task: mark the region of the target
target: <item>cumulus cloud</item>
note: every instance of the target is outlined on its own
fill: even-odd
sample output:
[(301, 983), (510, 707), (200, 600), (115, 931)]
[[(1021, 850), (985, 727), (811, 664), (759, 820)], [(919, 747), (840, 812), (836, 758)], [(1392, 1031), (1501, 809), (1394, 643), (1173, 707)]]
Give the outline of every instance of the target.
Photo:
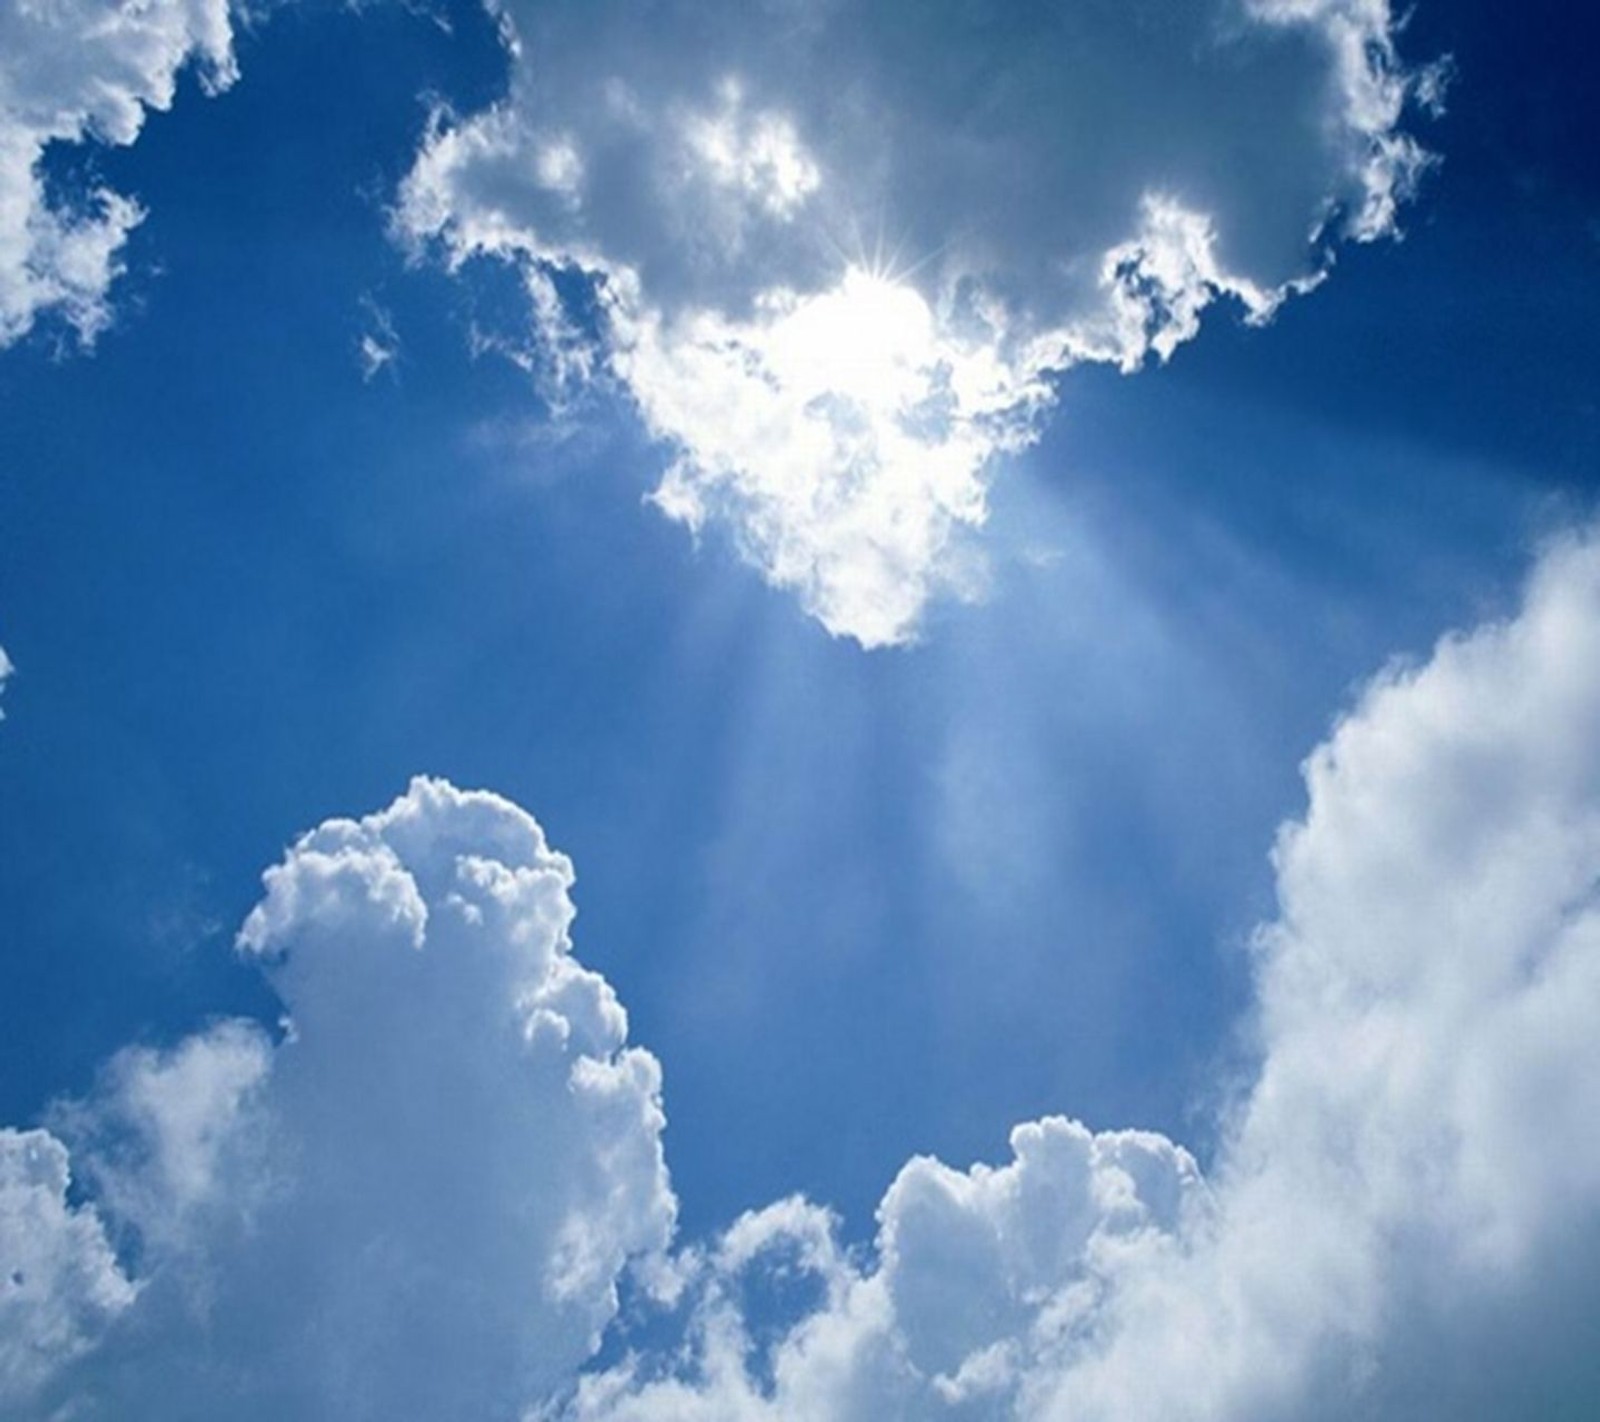
[[(796, 1198), (744, 1216), (719, 1237), (665, 1253), (673, 1221), (655, 1060), (627, 1044), (621, 1006), (568, 952), (571, 869), (528, 816), (498, 798), (423, 780), (381, 815), (328, 822), (292, 848), (239, 936), (284, 997), (282, 1036), (226, 1022), (166, 1053), (137, 1049), (115, 1060), (92, 1099), (56, 1112), (49, 1132), (0, 1133), (0, 1246), (6, 1273), (0, 1413), (82, 1416), (534, 1417), (581, 1422), (739, 1422), (871, 1419), (1381, 1418), (1580, 1415), (1600, 1377), (1588, 1331), (1600, 1305), (1600, 1043), (1600, 539), (1552, 547), (1514, 616), (1443, 640), (1426, 662), (1384, 672), (1305, 763), (1308, 807), (1276, 840), (1279, 912), (1256, 936), (1258, 1070), (1225, 1117), (1210, 1175), (1162, 1135), (1047, 1119), (1014, 1129), (1008, 1162), (959, 1170), (929, 1157), (909, 1161), (882, 1198), (871, 1248), (846, 1248), (828, 1211)], [(631, 1259), (642, 1289), (606, 1365), (589, 1364)], [(84, 1202), (68, 1192), (70, 1142)]]
[[(832, 1217), (794, 1200), (742, 1219), (708, 1252), (692, 1253), (684, 1345), (674, 1353), (634, 1354), (613, 1368), (583, 1378), (573, 1397), (548, 1415), (597, 1422), (653, 1422), (663, 1418), (714, 1419), (993, 1418), (1016, 1415), (1020, 1381), (1089, 1346), (1120, 1278), (1131, 1270), (1169, 1267), (1179, 1231), (1207, 1215), (1208, 1198), (1193, 1158), (1161, 1136), (1142, 1132), (1093, 1133), (1077, 1122), (1053, 1117), (1014, 1129), (1010, 1164), (957, 1171), (931, 1158), (914, 1159), (902, 1170), (881, 1203), (875, 1257), (867, 1264), (837, 1247)], [(774, 1335), (772, 1303), (750, 1304), (752, 1275), (770, 1289), (773, 1278), (810, 1279), (811, 1291), (790, 1291), (792, 1319)]]
[(100, 185), (83, 192), (63, 191), (47, 171), (47, 156), (54, 147), (91, 142), (128, 146), (136, 140), (148, 111), (169, 108), (179, 72), (192, 63), (209, 92), (227, 87), (236, 78), (228, 0), (148, 0), (137, 5), (110, 0), (53, 0), (49, 4), (17, 3), (0, 8), (0, 348), (19, 339), (48, 311), (61, 315), (87, 344), (110, 322), (109, 290), (120, 271), (123, 245), (144, 214), (136, 200)]
[[(0, 647), (0, 693), (3, 693), (6, 683), (14, 671), (14, 666), (7, 655), (3, 647)], [(4, 720), (4, 709), (0, 706), (0, 720)]]
[[(6, 1307), (26, 1311), (15, 1349), (38, 1363), (26, 1382), (41, 1414), (70, 1402), (74, 1416), (506, 1419), (572, 1377), (614, 1315), (623, 1266), (666, 1246), (676, 1209), (662, 1160), (658, 1064), (626, 1041), (626, 1017), (606, 983), (569, 954), (572, 870), (530, 817), (501, 799), (419, 779), (390, 809), (360, 821), (333, 820), (301, 839), (266, 877), (266, 895), (240, 932), (240, 950), (261, 963), (283, 1000), (286, 1022), (275, 1039), (251, 1023), (225, 1022), (167, 1052), (135, 1049), (114, 1060), (91, 1099), (59, 1109), (51, 1125), (69, 1142), (95, 1206), (71, 1212), (64, 1203), (67, 1154), (55, 1136), (7, 1137), (0, 1186), (7, 1257), (46, 1220), (53, 1235), (18, 1264), (32, 1293), (7, 1295)], [(115, 1240), (137, 1285), (122, 1275), (106, 1239)], [(63, 1368), (93, 1341), (99, 1345), (79, 1366)]]
[(1203, 1419), (1570, 1415), (1591, 1404), (1598, 1366), (1585, 1333), (1600, 1305), (1593, 1266), (1600, 1260), (1600, 1049), (1592, 1030), (1600, 1004), (1600, 542), (1566, 542), (1544, 558), (1517, 617), (1444, 640), (1423, 667), (1396, 667), (1378, 679), (1305, 766), (1310, 808), (1277, 839), (1280, 915), (1257, 935), (1260, 1072), (1227, 1128), (1209, 1187), (1183, 1152), (1157, 1135), (1098, 1135), (1061, 1120), (1018, 1129), (1009, 1166), (963, 1172), (915, 1160), (883, 1199), (875, 1257), (854, 1262), (809, 1245), (828, 1286), (778, 1340), (757, 1347), (719, 1269), (688, 1323), (689, 1348), (678, 1362), (644, 1355), (582, 1381), (569, 1414), (586, 1419), (902, 1418)]
[(68, 1203), (69, 1161), (66, 1146), (47, 1131), (0, 1130), (0, 1411), (32, 1401), (46, 1378), (92, 1346), (106, 1323), (133, 1302), (134, 1289), (120, 1269), (96, 1210)]
[(494, 0), (513, 61), (509, 97), (473, 117), (437, 115), (397, 204), (397, 229), (413, 243), (437, 243), (455, 265), (483, 255), (517, 264), (554, 384), (603, 370), (631, 394), (646, 424), (674, 453), (654, 502), (691, 529), (719, 526), (773, 583), (791, 589), (829, 629), (872, 646), (909, 640), (930, 597), (977, 586), (970, 532), (982, 524), (993, 463), (1034, 437), (1056, 373), (1087, 359), (1131, 370), (1194, 336), (1205, 308), (1222, 299), (1256, 322), (1327, 275), (1336, 243), (1387, 235), (1428, 159), (1403, 126), (1407, 105), (1436, 102), (1443, 71), (1410, 72), (1400, 59), (1389, 0), (1211, 0), (1188, 6), (1087, 0), (1069, 5), (977, 6), (945, 0), (906, 12), (844, 0), (561, 6)]

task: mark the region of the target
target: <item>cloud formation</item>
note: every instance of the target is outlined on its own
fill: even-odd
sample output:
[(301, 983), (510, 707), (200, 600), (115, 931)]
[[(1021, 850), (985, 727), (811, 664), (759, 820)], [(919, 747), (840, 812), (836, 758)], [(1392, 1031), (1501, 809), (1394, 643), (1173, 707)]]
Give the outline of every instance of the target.
[(1210, 0), (1187, 7), (1145, 3), (979, 6), (944, 0), (907, 12), (845, 0), (566, 6), (495, 0), (513, 62), (509, 97), (473, 117), (437, 115), (397, 204), (396, 227), (412, 243), (437, 243), (454, 265), (482, 255), (517, 264), (552, 388), (602, 371), (620, 383), (674, 458), (654, 497), (661, 510), (695, 530), (718, 526), (775, 585), (791, 589), (830, 630), (873, 646), (910, 640), (929, 598), (979, 585), (970, 534), (983, 520), (994, 461), (1033, 439), (1056, 374), (1083, 360), (1133, 369), (1195, 335), (1204, 309), (1222, 298), (1256, 322), (1327, 275), (1337, 243), (1386, 235), (1428, 158), (1403, 127), (1408, 103), (1436, 101), (1439, 76), (1403, 65), (1388, 0)]
[[(1305, 763), (1308, 808), (1277, 836), (1278, 914), (1256, 935), (1256, 1072), (1226, 1114), (1209, 1180), (1186, 1151), (1160, 1135), (1047, 1119), (1014, 1129), (1009, 1162), (960, 1170), (928, 1157), (909, 1161), (884, 1195), (871, 1250), (845, 1249), (829, 1212), (795, 1198), (743, 1217), (720, 1237), (666, 1253), (675, 1211), (662, 1157), (658, 1066), (634, 1047), (612, 992), (568, 952), (571, 870), (527, 815), (502, 800), (422, 779), (381, 815), (329, 822), (293, 846), (239, 937), (281, 991), (290, 1025), (278, 1041), (250, 1024), (223, 1023), (167, 1052), (124, 1053), (91, 1100), (58, 1110), (46, 1131), (0, 1133), (0, 1414), (101, 1416), (512, 1417), (594, 1422), (757, 1422), (761, 1419), (1211, 1419), (1565, 1416), (1600, 1383), (1586, 1328), (1600, 1306), (1600, 1043), (1600, 539), (1561, 542), (1542, 558), (1517, 615), (1443, 640), (1426, 662), (1384, 672)], [(589, 1365), (631, 1260), (643, 1290), (608, 1364)], [(68, 1195), (68, 1142), (84, 1203)]]
[(1156, 1135), (1096, 1135), (1063, 1120), (1018, 1128), (1011, 1165), (960, 1172), (924, 1159), (909, 1164), (881, 1203), (876, 1258), (864, 1264), (808, 1246), (826, 1293), (776, 1341), (758, 1347), (729, 1293), (736, 1270), (712, 1260), (682, 1361), (646, 1355), (583, 1381), (571, 1413), (590, 1422), (768, 1418), (1226, 1419), (1576, 1416), (1600, 1378), (1583, 1330), (1600, 1306), (1593, 1265), (1600, 1259), (1600, 1049), (1592, 1030), (1600, 999), (1600, 542), (1563, 543), (1543, 560), (1518, 617), (1442, 641), (1427, 665), (1386, 671), (1305, 765), (1310, 808), (1276, 842), (1280, 914), (1256, 936), (1260, 1072), (1228, 1124), (1209, 1188), (1185, 1153)]
[(45, 1380), (97, 1342), (105, 1324), (132, 1301), (135, 1292), (119, 1266), (96, 1211), (71, 1205), (67, 1197), (70, 1174), (67, 1147), (43, 1129), (24, 1132), (0, 1129), (0, 1331), (0, 1408), (33, 1397)]
[(109, 290), (121, 269), (121, 249), (144, 213), (136, 200), (98, 184), (76, 192), (53, 177), (46, 159), (54, 148), (91, 142), (126, 146), (136, 141), (148, 110), (169, 108), (179, 72), (192, 62), (208, 92), (223, 90), (236, 78), (228, 0), (151, 0), (136, 5), (104, 0), (54, 0), (48, 4), (17, 3), (0, 8), (0, 349), (23, 337), (46, 312), (57, 313), (88, 344), (110, 323)]
[(225, 1022), (167, 1052), (134, 1049), (115, 1060), (93, 1099), (60, 1109), (53, 1121), (95, 1203), (70, 1210), (65, 1202), (67, 1154), (55, 1135), (6, 1135), (0, 1145), (0, 1263), (17, 1284), (4, 1302), (20, 1319), (0, 1386), (0, 1415), (43, 1416), (70, 1400), (76, 1417), (514, 1418), (523, 1402), (561, 1387), (594, 1349), (617, 1307), (616, 1284), (626, 1262), (666, 1246), (675, 1214), (660, 1147), (659, 1067), (649, 1054), (626, 1045), (626, 1017), (605, 983), (569, 955), (571, 868), (527, 815), (499, 798), (420, 779), (388, 810), (358, 821), (331, 821), (300, 840), (266, 877), (266, 895), (240, 932), (240, 950), (261, 962), (284, 1002), (287, 1027), (276, 1042), (251, 1023)]

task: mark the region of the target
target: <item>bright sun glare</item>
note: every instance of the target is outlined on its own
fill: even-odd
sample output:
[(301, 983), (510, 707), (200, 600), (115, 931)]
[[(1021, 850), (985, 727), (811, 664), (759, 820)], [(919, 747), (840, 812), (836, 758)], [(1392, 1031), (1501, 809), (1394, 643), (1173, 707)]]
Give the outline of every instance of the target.
[(858, 266), (849, 267), (837, 287), (801, 300), (772, 330), (767, 362), (775, 375), (788, 387), (814, 395), (835, 392), (876, 408), (895, 408), (925, 393), (927, 369), (937, 358), (938, 344), (933, 313), (916, 289)]

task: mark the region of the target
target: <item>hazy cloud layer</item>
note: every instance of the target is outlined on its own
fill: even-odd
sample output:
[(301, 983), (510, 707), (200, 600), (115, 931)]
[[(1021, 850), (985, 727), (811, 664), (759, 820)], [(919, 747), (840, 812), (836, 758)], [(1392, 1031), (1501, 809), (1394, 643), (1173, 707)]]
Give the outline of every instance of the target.
[(105, 0), (22, 1), (0, 7), (0, 348), (28, 333), (41, 313), (56, 312), (88, 343), (109, 323), (108, 291), (119, 273), (123, 243), (144, 214), (135, 199), (100, 186), (68, 191), (48, 179), (43, 161), (50, 146), (95, 142), (127, 146), (136, 140), (148, 110), (170, 107), (179, 71), (192, 62), (209, 91), (224, 88), (236, 78), (228, 0), (149, 0), (136, 4)]
[[(239, 939), (270, 971), (292, 1025), (277, 1043), (249, 1024), (224, 1023), (164, 1053), (136, 1049), (113, 1062), (93, 1099), (57, 1110), (47, 1131), (0, 1133), (0, 1414), (42, 1418), (70, 1400), (81, 1416), (499, 1417), (622, 1419), (1208, 1419), (1566, 1416), (1600, 1384), (1589, 1328), (1600, 1304), (1600, 1041), (1600, 542), (1587, 538), (1548, 551), (1516, 616), (1442, 641), (1427, 663), (1382, 674), (1305, 765), (1309, 807), (1277, 840), (1278, 915), (1256, 935), (1258, 1071), (1227, 1114), (1211, 1179), (1172, 1141), (1051, 1118), (1013, 1130), (1009, 1162), (962, 1171), (925, 1157), (908, 1162), (882, 1200), (874, 1249), (844, 1250), (830, 1214), (796, 1198), (744, 1217), (719, 1238), (663, 1254), (672, 1226), (655, 1060), (625, 1043), (625, 1019), (607, 986), (568, 954), (571, 870), (527, 815), (495, 797), (422, 780), (382, 815), (326, 824), (291, 849)], [(633, 1349), (584, 1374), (631, 1259), (639, 1282)], [(65, 1140), (87, 1203), (73, 1203)]]
[(401, 194), (396, 224), (410, 240), (437, 239), (454, 263), (483, 253), (520, 265), (550, 389), (603, 371), (620, 381), (676, 457), (655, 496), (660, 508), (693, 529), (718, 525), (775, 584), (793, 589), (830, 630), (875, 646), (909, 639), (930, 596), (973, 590), (982, 578), (965, 535), (982, 523), (992, 462), (1033, 437), (1055, 373), (1086, 359), (1132, 369), (1195, 335), (1203, 309), (1221, 297), (1256, 321), (1327, 274), (1335, 244), (1387, 234), (1427, 159), (1402, 126), (1408, 102), (1437, 100), (1438, 74), (1406, 71), (1387, 0), (1213, 0), (1187, 5), (1117, 1), (976, 6), (945, 0), (904, 10), (849, 0), (567, 5), (493, 3), (513, 55), (510, 97), (480, 115), (438, 115)]

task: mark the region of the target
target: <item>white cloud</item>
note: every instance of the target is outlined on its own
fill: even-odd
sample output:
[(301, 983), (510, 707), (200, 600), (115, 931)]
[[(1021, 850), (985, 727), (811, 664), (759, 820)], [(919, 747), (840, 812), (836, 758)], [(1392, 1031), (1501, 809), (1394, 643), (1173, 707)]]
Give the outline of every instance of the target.
[(250, 1209), (261, 1198), (270, 1174), (259, 1147), (264, 1143), (243, 1129), (245, 1121), (261, 1121), (260, 1097), (272, 1065), (272, 1045), (264, 1032), (251, 1023), (227, 1020), (163, 1053), (142, 1047), (126, 1049), (111, 1061), (93, 1101), (58, 1106), (52, 1126), (72, 1142), (80, 1167), (103, 1215), (137, 1236), (147, 1258), (179, 1255), (192, 1248), (209, 1212), (220, 1209), (231, 1215)]
[[(0, 693), (3, 693), (5, 686), (15, 669), (3, 647), (0, 647)], [(0, 720), (4, 720), (4, 709), (0, 706)]]
[(1054, 1120), (1013, 1133), (1013, 1164), (958, 1173), (934, 1161), (912, 1161), (883, 1200), (875, 1259), (847, 1260), (810, 1245), (828, 1286), (777, 1341), (758, 1342), (730, 1294), (733, 1269), (715, 1270), (690, 1311), (686, 1360), (639, 1357), (584, 1381), (569, 1414), (589, 1420), (882, 1418), (1201, 1419), (1572, 1415), (1592, 1397), (1596, 1366), (1582, 1333), (1600, 1305), (1594, 1269), (1600, 1250), (1600, 1044), (1600, 706), (1600, 542), (1562, 544), (1544, 559), (1516, 618), (1444, 640), (1426, 665), (1386, 672), (1306, 764), (1309, 812), (1282, 830), (1275, 853), (1281, 914), (1258, 935), (1260, 1073), (1228, 1126), (1209, 1190), (1181, 1151), (1158, 1136), (1100, 1135)]
[[(587, 338), (586, 370), (607, 369), (676, 456), (654, 502), (692, 528), (725, 527), (745, 556), (836, 633), (873, 645), (909, 640), (930, 597), (974, 588), (973, 545), (995, 460), (1033, 438), (1055, 374), (1086, 359), (1131, 369), (1194, 336), (1204, 308), (1226, 297), (1254, 321), (1326, 276), (1334, 243), (1386, 235), (1427, 158), (1401, 125), (1408, 102), (1435, 103), (1439, 71), (1410, 72), (1399, 62), (1388, 0), (1213, 0), (1185, 7), (1144, 3), (974, 7), (944, 0), (902, 15), (848, 0), (564, 7), (496, 0), (514, 62), (508, 99), (468, 119), (438, 115), (399, 197), (397, 229), (413, 243), (438, 242), (453, 265), (481, 255), (517, 262), (528, 280), (532, 321), (557, 353)], [(593, 299), (572, 307), (555, 296), (553, 273), (586, 279)]]
[(93, 1345), (104, 1325), (132, 1302), (135, 1290), (119, 1268), (97, 1213), (91, 1207), (70, 1205), (67, 1196), (70, 1174), (66, 1147), (47, 1131), (0, 1130), (0, 1415), (30, 1402), (51, 1374)]
[[(1009, 1165), (961, 1172), (922, 1157), (904, 1167), (880, 1206), (876, 1270), (867, 1270), (837, 1247), (832, 1217), (794, 1200), (739, 1220), (712, 1251), (690, 1254), (688, 1337), (683, 1357), (633, 1356), (614, 1369), (584, 1378), (570, 1406), (552, 1415), (617, 1422), (655, 1422), (659, 1419), (862, 1419), (1011, 1416), (1018, 1373), (1081, 1345), (1117, 1276), (1138, 1263), (1169, 1256), (1179, 1223), (1208, 1207), (1193, 1159), (1159, 1136), (1137, 1132), (1092, 1133), (1076, 1122), (1055, 1118), (1015, 1128)], [(751, 1275), (810, 1277), (816, 1302), (777, 1340), (760, 1341), (773, 1322), (741, 1308), (741, 1285)]]
[(110, 323), (109, 290), (120, 271), (122, 246), (144, 214), (137, 201), (102, 186), (80, 196), (56, 191), (44, 169), (51, 146), (98, 142), (125, 146), (136, 141), (148, 110), (170, 107), (178, 73), (192, 61), (208, 91), (224, 89), (235, 77), (228, 0), (147, 0), (137, 5), (104, 0), (55, 0), (0, 6), (0, 348), (17, 340), (46, 312), (57, 312), (87, 344)]
[[(261, 963), (284, 1001), (288, 1027), (276, 1046), (252, 1025), (226, 1022), (164, 1054), (137, 1049), (115, 1060), (95, 1097), (55, 1113), (103, 1217), (135, 1263), (141, 1294), (86, 1361), (56, 1378), (46, 1399), (73, 1403), (75, 1416), (433, 1418), (515, 1417), (519, 1404), (569, 1380), (613, 1316), (623, 1267), (666, 1246), (676, 1209), (662, 1160), (658, 1064), (626, 1041), (626, 1017), (607, 984), (569, 955), (571, 868), (529, 816), (499, 798), (420, 779), (388, 810), (359, 821), (333, 820), (301, 839), (266, 877), (266, 895), (240, 932), (241, 950)], [(52, 1141), (56, 1172), (43, 1182), (58, 1197), (66, 1156)], [(72, 1215), (82, 1233), (98, 1216)]]

